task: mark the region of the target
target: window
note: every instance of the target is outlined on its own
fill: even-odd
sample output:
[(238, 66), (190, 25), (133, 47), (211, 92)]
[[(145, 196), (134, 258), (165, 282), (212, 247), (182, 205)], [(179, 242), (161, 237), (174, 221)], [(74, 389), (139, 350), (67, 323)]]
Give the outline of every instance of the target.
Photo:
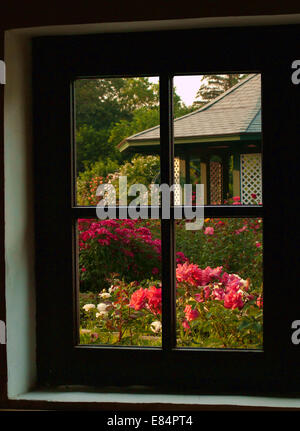
[[(253, 391), (276, 387), (280, 378), (280, 344), (282, 332), (278, 331), (277, 311), (282, 299), (274, 289), (282, 275), (273, 272), (274, 265), (281, 266), (283, 251), (280, 243), (282, 236), (281, 213), (275, 215), (279, 197), (284, 193), (280, 173), (282, 168), (282, 151), (278, 141), (282, 130), (275, 127), (285, 117), (280, 104), (288, 82), (282, 83), (282, 70), (289, 67), (289, 57), (265, 56), (275, 32), (270, 29), (229, 29), (131, 34), (117, 34), (70, 37), (38, 38), (33, 42), (33, 65), (36, 193), (37, 319), (38, 367), (40, 384), (126, 385), (137, 384), (166, 387), (179, 390), (192, 389), (208, 392), (224, 391), (229, 392)], [(249, 203), (249, 195), (245, 191), (243, 205), (230, 205), (224, 202), (224, 190), (228, 195), (229, 181), (221, 193), (212, 188), (211, 181), (207, 186), (205, 217), (219, 220), (263, 219), (263, 255), (264, 300), (263, 348), (245, 349), (210, 344), (197, 346), (179, 342), (176, 338), (176, 240), (178, 236), (174, 214), (176, 205), (171, 208), (171, 219), (160, 219), (161, 231), (162, 335), (161, 344), (146, 346), (85, 343), (78, 343), (78, 254), (77, 226), (81, 219), (95, 219), (95, 207), (76, 203), (76, 114), (75, 110), (76, 86), (82, 79), (129, 79), (135, 77), (159, 77), (160, 143), (160, 182), (173, 185), (176, 174), (176, 163), (184, 159), (187, 167), (186, 174), (190, 181), (201, 162), (206, 165), (206, 172), (214, 169), (217, 180), (234, 160), (232, 156), (225, 158), (223, 152), (204, 162), (195, 154), (183, 155), (176, 146), (173, 123), (173, 78), (184, 75), (217, 74), (234, 73), (261, 76), (262, 108), (262, 185), (263, 205)], [(117, 219), (121, 208), (116, 208)]]

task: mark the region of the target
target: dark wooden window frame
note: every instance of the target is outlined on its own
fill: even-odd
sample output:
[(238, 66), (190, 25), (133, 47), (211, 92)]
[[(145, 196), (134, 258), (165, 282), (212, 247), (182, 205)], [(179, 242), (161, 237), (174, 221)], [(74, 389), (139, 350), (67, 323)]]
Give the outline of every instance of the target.
[[(281, 390), (284, 371), (283, 346), (287, 345), (285, 313), (278, 319), (278, 309), (286, 301), (273, 286), (284, 282), (282, 270), (274, 274), (273, 267), (281, 268), (283, 260), (282, 237), (283, 207), (278, 205), (278, 198), (284, 191), (280, 176), (282, 172), (282, 149), (277, 141), (284, 138), (295, 139), (296, 129), (287, 125), (287, 114), (283, 111), (284, 101), (294, 96), (290, 77), (293, 58), (292, 51), (288, 49), (288, 39), (299, 32), (298, 27), (266, 28), (235, 28), (76, 36), (44, 37), (33, 39), (33, 86), (36, 254), (37, 326), (37, 360), (39, 385), (78, 384), (95, 386), (114, 385), (120, 386), (137, 384), (180, 392), (193, 390), (204, 393), (262, 393)], [(74, 206), (74, 158), (73, 154), (74, 116), (72, 100), (74, 79), (82, 77), (129, 76), (160, 76), (161, 183), (173, 184), (172, 93), (172, 79), (174, 75), (209, 73), (241, 72), (258, 72), (262, 75), (263, 143), (263, 206), (206, 206), (205, 217), (249, 217), (262, 216), (264, 221), (264, 350), (176, 349), (175, 344), (175, 245), (173, 220), (162, 220), (163, 339), (161, 348), (148, 348), (101, 346), (81, 346), (77, 345), (76, 259), (75, 222), (80, 217), (95, 218), (95, 208)]]

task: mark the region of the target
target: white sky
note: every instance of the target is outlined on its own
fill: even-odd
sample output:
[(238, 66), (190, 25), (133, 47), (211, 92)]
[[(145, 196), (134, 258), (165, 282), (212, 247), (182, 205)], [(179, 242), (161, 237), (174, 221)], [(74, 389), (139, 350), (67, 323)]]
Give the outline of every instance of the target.
[[(199, 89), (201, 84), (200, 79), (201, 81), (201, 75), (195, 75), (193, 76), (176, 76), (173, 81), (176, 88), (176, 92), (181, 98), (184, 103), (188, 106), (192, 104), (195, 100), (196, 94)], [(158, 83), (158, 78), (149, 78), (150, 82)]]

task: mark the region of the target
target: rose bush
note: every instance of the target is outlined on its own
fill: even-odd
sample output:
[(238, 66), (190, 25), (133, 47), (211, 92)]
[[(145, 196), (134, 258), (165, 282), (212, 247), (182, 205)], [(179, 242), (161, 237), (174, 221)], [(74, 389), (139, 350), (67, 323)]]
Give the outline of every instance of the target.
[[(186, 220), (176, 220), (177, 300), (177, 346), (243, 348), (262, 348), (263, 289), (262, 278), (262, 218), (215, 218), (206, 219), (202, 230), (189, 231), (185, 229)], [(143, 345), (160, 345), (161, 341), (161, 256), (160, 220), (103, 220), (79, 219), (78, 226), (80, 284), (80, 307), (81, 343), (109, 343)], [(233, 202), (238, 205), (241, 201), (236, 198)]]
[(178, 332), (177, 342), (179, 346), (238, 348), (262, 348), (262, 303), (259, 299), (263, 293), (252, 285), (250, 279), (245, 280), (236, 274), (228, 274), (223, 267), (201, 269), (198, 265), (185, 263), (177, 266), (176, 274), (177, 278), (177, 310)]
[[(84, 292), (88, 291), (95, 292), (107, 287), (109, 282), (107, 278), (112, 273), (118, 273), (120, 278), (128, 282), (141, 280), (153, 277), (159, 280), (161, 269), (161, 254), (160, 221), (147, 222), (140, 220), (104, 220), (78, 219), (79, 249), (80, 291)], [(177, 252), (177, 262), (181, 263), (188, 260), (183, 253)]]
[(260, 287), (262, 283), (262, 265), (263, 223), (261, 218), (216, 218), (212, 219), (206, 218), (205, 222), (202, 230), (185, 230), (185, 220), (176, 220), (176, 240), (177, 248), (192, 262), (197, 264), (201, 267), (209, 266), (214, 267), (223, 266), (224, 270), (231, 273), (237, 273), (244, 278), (250, 278), (252, 283)]
[[(127, 283), (116, 278), (117, 274), (114, 274), (114, 278), (110, 279), (111, 286), (107, 291), (103, 291), (93, 297), (94, 305), (92, 308), (90, 304), (83, 304), (84, 300), (81, 300), (81, 320), (80, 339), (81, 343), (93, 343), (127, 345), (161, 345), (161, 286), (159, 282), (155, 284), (149, 280), (144, 280), (140, 283), (136, 282)], [(91, 296), (85, 296), (85, 300), (91, 301)]]
[[(176, 273), (177, 283), (177, 345), (193, 347), (254, 348), (262, 348), (262, 293), (254, 289), (249, 279), (245, 280), (235, 274), (228, 274), (222, 267), (201, 269), (199, 266), (187, 262), (177, 265)], [(113, 283), (107, 291), (102, 291), (99, 295), (98, 304), (85, 304), (81, 307), (85, 317), (84, 324), (82, 328), (82, 342), (112, 343), (130, 345), (160, 345), (162, 301), (162, 287), (160, 282), (147, 281), (126, 283), (115, 278), (109, 281)]]
[[(135, 155), (130, 162), (124, 162), (121, 166), (116, 162), (109, 159), (105, 162), (103, 161), (99, 161), (83, 172), (79, 173), (76, 184), (77, 194), (77, 204), (82, 206), (91, 205), (96, 206), (102, 198), (96, 195), (98, 186), (104, 184), (111, 184), (114, 186), (116, 193), (116, 203), (119, 199), (119, 176), (126, 176), (127, 180), (127, 192), (132, 184), (143, 184), (148, 187), (149, 199), (151, 192), (149, 187), (158, 175), (160, 170), (160, 158), (157, 156), (147, 156)], [(128, 197), (128, 203), (134, 199), (134, 197)]]

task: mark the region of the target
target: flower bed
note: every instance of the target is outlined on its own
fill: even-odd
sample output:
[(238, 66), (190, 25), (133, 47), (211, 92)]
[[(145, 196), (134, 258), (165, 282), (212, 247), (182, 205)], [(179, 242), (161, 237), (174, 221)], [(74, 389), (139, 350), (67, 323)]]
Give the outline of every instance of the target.
[[(262, 219), (206, 219), (204, 229), (200, 231), (185, 231), (185, 221), (177, 221), (176, 229), (177, 253), (177, 345), (193, 347), (254, 348), (262, 348), (262, 304)], [(80, 343), (135, 345), (161, 345), (161, 299), (163, 287), (160, 278), (161, 255), (160, 222), (155, 220), (146, 221), (138, 220), (99, 220), (81, 219), (78, 224), (79, 236), (81, 334)]]

